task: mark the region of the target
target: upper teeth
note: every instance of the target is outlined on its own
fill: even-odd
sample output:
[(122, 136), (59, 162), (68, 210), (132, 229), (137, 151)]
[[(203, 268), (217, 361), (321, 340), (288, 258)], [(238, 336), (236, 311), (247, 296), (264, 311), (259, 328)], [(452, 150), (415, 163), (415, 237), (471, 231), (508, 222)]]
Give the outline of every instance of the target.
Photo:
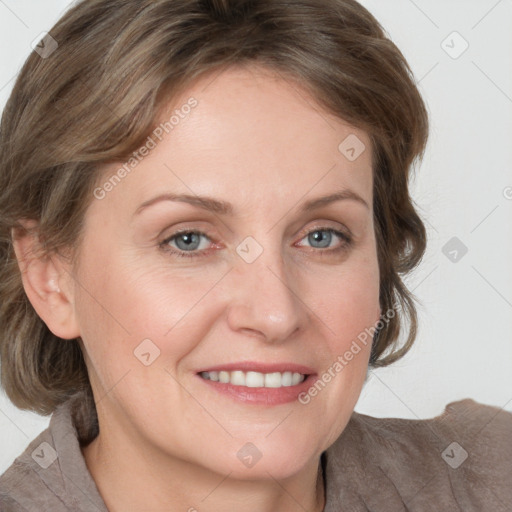
[(245, 372), (236, 370), (238, 371), (221, 371), (201, 372), (200, 374), (203, 378), (223, 383), (228, 383), (234, 385), (253, 387), (259, 387), (276, 388), (296, 385), (305, 380), (305, 375), (295, 372), (275, 372), (266, 374), (252, 371)]

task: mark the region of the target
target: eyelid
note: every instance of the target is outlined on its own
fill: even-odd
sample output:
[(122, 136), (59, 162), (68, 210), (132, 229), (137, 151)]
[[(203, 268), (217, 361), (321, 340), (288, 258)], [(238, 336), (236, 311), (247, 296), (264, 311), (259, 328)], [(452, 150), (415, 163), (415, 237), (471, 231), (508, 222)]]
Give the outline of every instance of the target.
[[(211, 240), (216, 239), (210, 229), (206, 228), (189, 226), (184, 226), (186, 227), (178, 228), (174, 231), (171, 231), (171, 234), (164, 237), (160, 243), (164, 243), (173, 238), (185, 233), (195, 233), (200, 234), (205, 236)], [(158, 240), (161, 236), (159, 235), (155, 238)], [(162, 232), (170, 231), (166, 229)]]
[[(354, 238), (352, 232), (343, 224), (338, 221), (318, 221), (312, 225), (305, 228), (299, 234), (300, 239), (314, 231), (319, 230), (329, 230), (342, 233), (343, 234), (350, 238)], [(330, 224), (336, 224), (335, 226)]]

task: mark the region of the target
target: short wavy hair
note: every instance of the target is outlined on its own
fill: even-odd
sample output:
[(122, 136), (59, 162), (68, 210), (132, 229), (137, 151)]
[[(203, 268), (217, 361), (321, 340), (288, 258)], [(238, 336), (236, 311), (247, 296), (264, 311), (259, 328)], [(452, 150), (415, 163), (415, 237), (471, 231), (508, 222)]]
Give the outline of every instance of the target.
[[(38, 234), (47, 255), (65, 248), (78, 248), (85, 214), (104, 164), (127, 160), (151, 132), (160, 109), (200, 76), (237, 65), (260, 64), (301, 84), (329, 112), (365, 131), (371, 137), (373, 164), (373, 206), (380, 278), (379, 299), (382, 312), (397, 312), (376, 331), (371, 348), (370, 367), (386, 366), (404, 356), (417, 336), (416, 298), (405, 286), (401, 278), (419, 264), (426, 249), (426, 231), (409, 194), (409, 182), (415, 161), (423, 158), (428, 136), (428, 114), (407, 61), (372, 14), (354, 0), (82, 0), (67, 11), (51, 30), (44, 47), (50, 56), (34, 50), (25, 62), (3, 112), (0, 129), (0, 338), (1, 384), (16, 407), (47, 415), (72, 395), (84, 393), (84, 403), (91, 405), (92, 392), (79, 339), (63, 340), (54, 335), (37, 315), (25, 294), (13, 248), (13, 233), (24, 230), (20, 220), (31, 219), (38, 221)], [(406, 329), (405, 341), (398, 340)]]

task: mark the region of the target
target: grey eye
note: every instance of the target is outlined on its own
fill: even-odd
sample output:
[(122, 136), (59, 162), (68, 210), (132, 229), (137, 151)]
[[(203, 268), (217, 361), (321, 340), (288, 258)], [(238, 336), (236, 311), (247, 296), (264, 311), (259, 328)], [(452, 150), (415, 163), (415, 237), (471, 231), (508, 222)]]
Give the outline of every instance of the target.
[(168, 242), (174, 241), (178, 249), (186, 251), (198, 250), (201, 240), (202, 234), (195, 232), (185, 232), (176, 235), (171, 238)]
[[(313, 247), (324, 248), (329, 247), (331, 243), (332, 239), (332, 232), (327, 230), (317, 230), (308, 234), (308, 241)], [(317, 243), (320, 245), (313, 245)]]

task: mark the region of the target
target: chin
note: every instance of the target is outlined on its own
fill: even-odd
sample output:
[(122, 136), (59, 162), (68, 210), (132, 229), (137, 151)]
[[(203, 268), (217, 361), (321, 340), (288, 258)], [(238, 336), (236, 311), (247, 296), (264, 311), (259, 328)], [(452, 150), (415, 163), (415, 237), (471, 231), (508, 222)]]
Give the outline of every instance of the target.
[(251, 467), (245, 467), (242, 463), (238, 464), (228, 464), (221, 473), (223, 474), (230, 474), (229, 477), (233, 479), (249, 481), (274, 480), (285, 480), (294, 476), (302, 471), (308, 461), (304, 460), (297, 460), (297, 453), (284, 457), (279, 454), (273, 456), (263, 455), (263, 457)]
[(279, 480), (288, 478), (302, 471), (315, 457), (314, 449), (306, 447), (304, 443), (298, 440), (294, 444), (289, 437), (286, 443), (281, 435), (272, 440), (263, 438), (259, 441), (236, 443), (236, 447), (231, 453), (226, 465), (226, 470), (231, 473), (230, 477), (244, 480), (265, 479), (274, 478)]

